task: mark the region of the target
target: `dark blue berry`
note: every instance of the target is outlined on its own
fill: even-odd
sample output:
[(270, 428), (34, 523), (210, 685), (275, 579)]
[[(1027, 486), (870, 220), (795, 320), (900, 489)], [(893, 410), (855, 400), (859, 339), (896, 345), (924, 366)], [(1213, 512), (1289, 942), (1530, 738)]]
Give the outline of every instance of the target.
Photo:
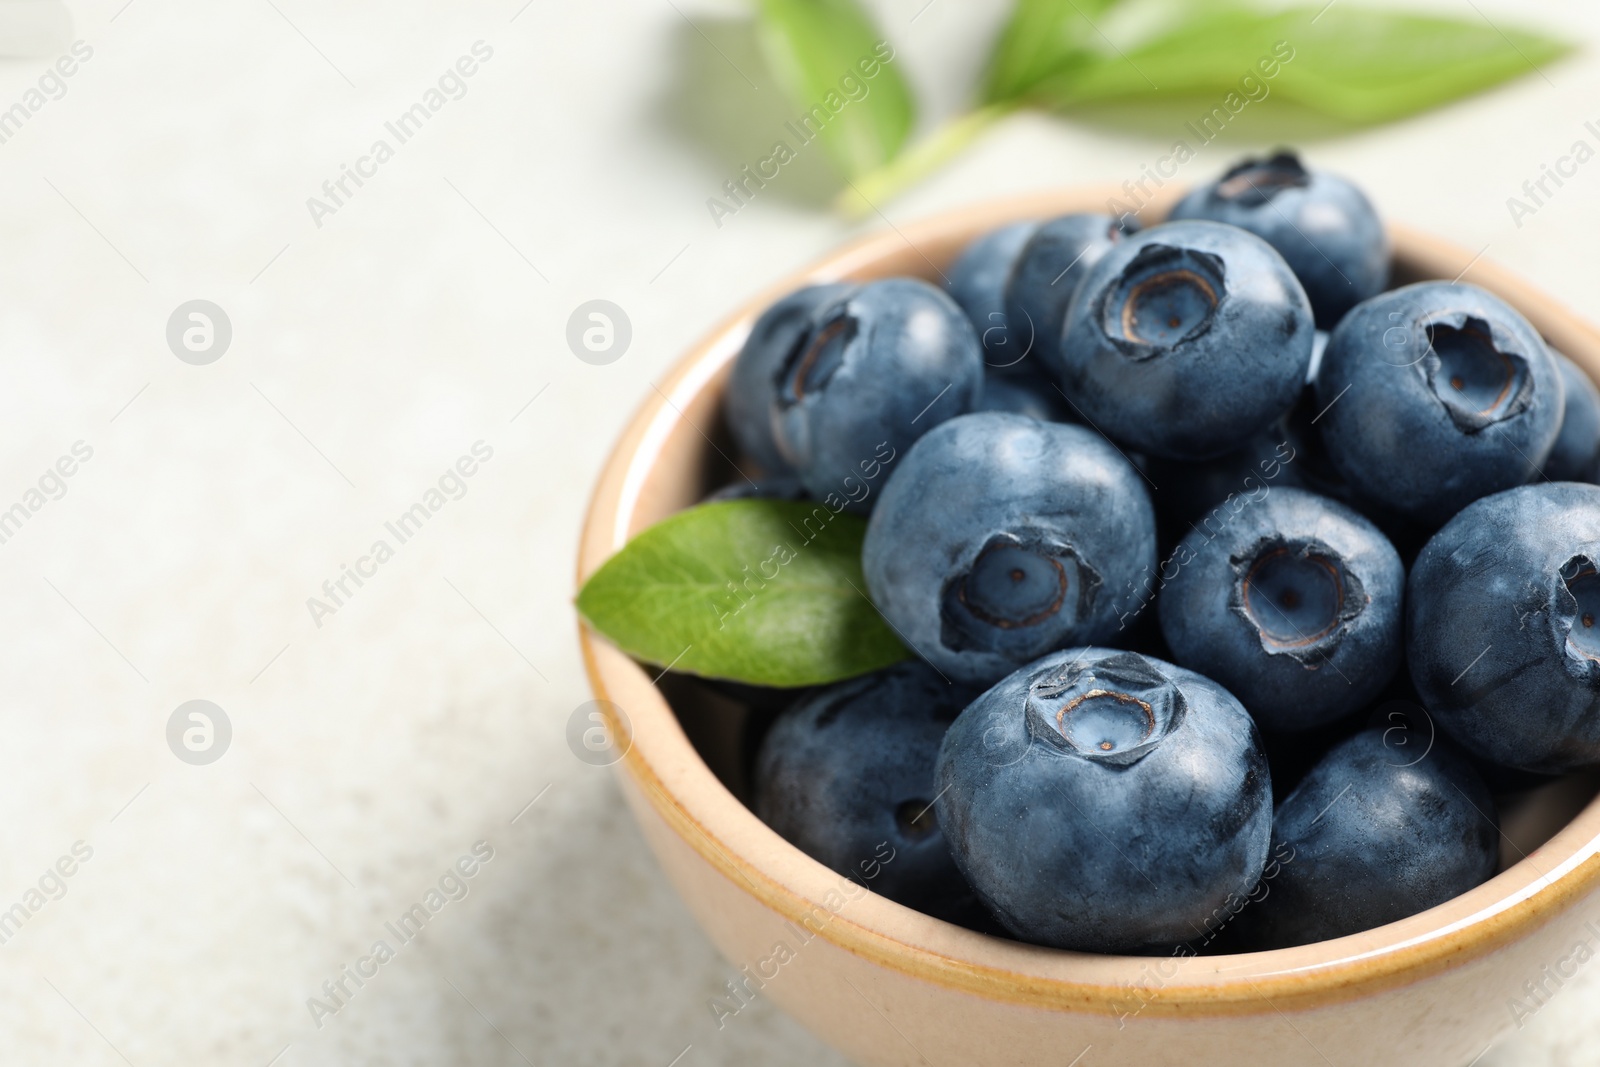
[(1306, 380), (1314, 333), (1304, 292), (1283, 259), (1265, 241), (1243, 230), (1208, 221), (1166, 223), (1127, 238), (1101, 259), (1083, 281), (1067, 315), (1061, 350), (1061, 382), (1066, 395), (1103, 432), (1134, 450), (1170, 459), (1198, 461), (1236, 450), (1292, 408)]
[(773, 420), (778, 384), (777, 371), (808, 331), (811, 315), (817, 307), (851, 290), (844, 284), (807, 286), (788, 295), (771, 305), (755, 322), (733, 366), (724, 398), (724, 415), (736, 443), (768, 476), (789, 473), (790, 467), (775, 443)]
[(863, 570), (873, 602), (912, 649), (954, 680), (990, 683), (1055, 648), (1111, 638), (1151, 594), (1135, 580), (1155, 565), (1154, 513), (1139, 474), (1124, 457), (1094, 432), (1076, 425), (1040, 422), (1017, 415), (982, 413), (952, 419), (924, 436), (897, 465), (870, 520), (863, 548)]
[(1444, 730), (1475, 755), (1506, 766), (1547, 774), (1600, 763), (1600, 498), (1600, 486), (1574, 483), (1541, 483), (1498, 493), (1467, 506), (1430, 540), (1419, 555), (1408, 581), (1407, 641), (1410, 673), (1423, 702)]
[(1242, 949), (1281, 948), (1344, 936), (1403, 919), (1458, 896), (1487, 880), (1497, 869), (1499, 837), (1497, 818), (1491, 795), (1471, 763), (1443, 737), (1425, 751), (1412, 744), (1396, 745), (1390, 731), (1374, 727), (1337, 744), (1280, 805), (1273, 820), (1272, 860), (1261, 885), (1239, 916)]
[[(919, 279), (891, 278), (858, 287), (821, 304), (811, 314), (805, 332), (777, 368), (774, 428), (778, 448), (813, 498), (854, 501), (864, 474), (901, 452), (942, 421), (970, 410), (981, 396), (983, 364), (976, 334), (958, 305), (941, 290)], [(850, 504), (859, 511), (871, 506)]]
[(1257, 883), (1267, 856), (1272, 818), (1270, 776), (1255, 727), (1243, 708), (1221, 687), (1197, 674), (1136, 653), (1084, 647), (1052, 654), (999, 682), (964, 711), (945, 737), (938, 764), (938, 815), (957, 864), (1000, 922), (1019, 938), (1039, 944), (1096, 952), (1168, 951), (1201, 935), (1212, 912)]
[(1555, 441), (1562, 420), (1563, 398), (1559, 373), (1541, 337), (1523, 317), (1497, 297), (1472, 285), (1425, 281), (1383, 294), (1352, 309), (1333, 332), (1315, 383), (1321, 433), (1333, 464), (1362, 497), (1398, 515), (1436, 527), (1474, 499), (1522, 484), (1534, 477)]
[(950, 684), (924, 664), (909, 663), (821, 689), (782, 712), (763, 739), (756, 759), (753, 804), (756, 814), (784, 838), (832, 870), (898, 902), (953, 920), (969, 920), (974, 909), (973, 895), (950, 856), (935, 810), (934, 768), (942, 737), (975, 691)]
[(1163, 634), (1177, 662), (1215, 678), (1239, 699), (1263, 728), (1282, 731), (1306, 730), (1360, 710), (1383, 690), (1402, 662), (1404, 569), (1396, 551), (1372, 523), (1342, 504), (1302, 490), (1277, 487), (1218, 529), (1195, 527), (1178, 546), (1157, 603)]

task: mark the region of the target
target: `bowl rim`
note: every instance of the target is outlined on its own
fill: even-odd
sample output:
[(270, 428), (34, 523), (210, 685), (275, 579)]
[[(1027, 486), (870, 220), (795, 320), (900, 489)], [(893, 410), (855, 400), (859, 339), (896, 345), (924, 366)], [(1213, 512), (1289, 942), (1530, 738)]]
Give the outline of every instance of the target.
[[(826, 907), (827, 921), (807, 928), (846, 951), (898, 972), (1005, 1003), (1128, 1014), (1131, 992), (1155, 984), (1160, 996), (1138, 996), (1136, 1013), (1159, 1017), (1263, 1013), (1340, 1003), (1465, 965), (1540, 928), (1600, 888), (1600, 796), (1595, 797), (1545, 844), (1470, 892), (1396, 923), (1312, 945), (1230, 956), (1138, 957), (1089, 954), (1026, 945), (958, 928), (868, 892), (850, 902), (848, 915), (827, 902), (840, 877), (778, 836), (727, 790), (692, 746), (669, 705), (645, 670), (578, 619), (579, 643), (593, 692), (615, 735), (628, 739), (618, 766), (661, 819), (703, 860), (784, 920), (802, 924)], [(1013, 221), (1100, 209), (1124, 191), (1113, 186), (1080, 186), (974, 204), (868, 234), (787, 276), (744, 303), (689, 349), (631, 417), (597, 479), (584, 522), (577, 562), (578, 585), (643, 525), (637, 518), (668, 437), (689, 422), (684, 412), (730, 366), (755, 317), (776, 298), (804, 284), (938, 269), (926, 250), (945, 255), (983, 231)], [(1600, 331), (1504, 268), (1451, 243), (1397, 224), (1387, 225), (1397, 262), (1423, 277), (1470, 279), (1511, 303), (1593, 378), (1600, 378)], [(1157, 221), (1184, 190), (1173, 187), (1141, 209)], [(1175, 959), (1172, 975), (1160, 964)]]

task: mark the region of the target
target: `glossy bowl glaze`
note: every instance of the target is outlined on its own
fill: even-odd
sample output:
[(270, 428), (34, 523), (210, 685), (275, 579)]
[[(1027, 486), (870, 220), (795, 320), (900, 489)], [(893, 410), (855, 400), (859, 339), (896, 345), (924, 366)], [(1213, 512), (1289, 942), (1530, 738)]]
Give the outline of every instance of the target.
[[(727, 1026), (744, 998), (767, 997), (852, 1059), (869, 1065), (1152, 1065), (1464, 1065), (1529, 1016), (1575, 971), (1575, 949), (1600, 937), (1600, 808), (1593, 776), (1577, 776), (1544, 786), (1505, 806), (1502, 873), (1467, 894), (1403, 921), (1333, 941), (1263, 953), (1178, 959), (1099, 956), (1033, 947), (957, 928), (861, 890), (791, 846), (758, 820), (741, 801), (750, 712), (703, 685), (669, 676), (658, 689), (649, 672), (585, 627), (579, 635), (593, 689), (627, 750), (617, 765), (628, 802), (660, 865), (745, 987), (707, 1006)], [(580, 582), (638, 531), (697, 500), (727, 469), (712, 438), (727, 372), (755, 317), (776, 297), (805, 283), (909, 274), (934, 279), (972, 237), (1011, 220), (1104, 209), (1113, 189), (1081, 188), (975, 206), (870, 236), (783, 280), (732, 315), (685, 355), (629, 424), (596, 486), (579, 549)], [(1593, 376), (1600, 376), (1600, 332), (1516, 277), (1458, 247), (1393, 226), (1396, 282), (1463, 276), (1508, 300)], [(1147, 220), (1159, 217), (1175, 197), (1146, 209)]]

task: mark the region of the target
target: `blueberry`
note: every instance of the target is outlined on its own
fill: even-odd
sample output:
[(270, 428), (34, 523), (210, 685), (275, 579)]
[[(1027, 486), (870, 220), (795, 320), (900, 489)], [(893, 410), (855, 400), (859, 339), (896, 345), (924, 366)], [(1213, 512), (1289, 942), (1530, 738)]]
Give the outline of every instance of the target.
[(913, 650), (956, 681), (991, 683), (1053, 649), (1110, 639), (1150, 595), (1133, 580), (1155, 563), (1154, 518), (1140, 474), (1111, 446), (1087, 428), (995, 413), (980, 413), (945, 422), (916, 443), (894, 471), (869, 522), (863, 549), (863, 572), (873, 602)]
[(781, 454), (773, 436), (773, 411), (778, 386), (777, 371), (806, 332), (811, 314), (817, 307), (850, 291), (850, 286), (835, 284), (804, 287), (775, 302), (756, 320), (734, 364), (724, 398), (724, 414), (730, 430), (741, 451), (755, 461), (765, 473), (772, 475), (788, 473), (791, 467)]
[(1005, 291), (1006, 323), (1012, 336), (1020, 346), (1018, 353), (1033, 357), (1022, 364), (1044, 373), (1057, 373), (1060, 365), (1060, 338), (1068, 307), (1078, 287), (1092, 267), (1138, 226), (1131, 215), (1119, 220), (1104, 214), (1080, 213), (1053, 218), (1039, 226), (1017, 258)]
[(1262, 728), (1281, 731), (1307, 730), (1360, 710), (1383, 690), (1399, 667), (1403, 650), (1402, 607), (1405, 573), (1397, 552), (1371, 522), (1342, 504), (1301, 489), (1271, 489), (1219, 528), (1197, 527), (1185, 537), (1171, 559), (1157, 606), (1163, 634), (1178, 664), (1204, 671), (1238, 698)]
[(959, 306), (943, 291), (915, 278), (888, 278), (849, 291), (815, 308), (800, 339), (778, 367), (774, 426), (777, 446), (814, 499), (852, 499), (865, 471), (876, 471), (941, 421), (972, 409), (981, 396), (983, 364), (977, 336)]
[(1150, 657), (1100, 648), (1081, 648), (1052, 654), (1007, 677), (973, 702), (949, 729), (939, 755), (937, 813), (958, 867), (1001, 923), (1021, 939), (1060, 948), (1107, 952), (1168, 949), (1196, 938), (1209, 916), (1233, 894), (1243, 894), (1258, 882), (1267, 855), (1272, 815), (1269, 772), (1253, 722), (1233, 697), (1205, 677)]
[(1498, 298), (1472, 285), (1425, 281), (1383, 294), (1354, 308), (1333, 331), (1315, 384), (1321, 433), (1333, 464), (1365, 497), (1398, 514), (1436, 527), (1474, 499), (1528, 482), (1548, 454), (1559, 430), (1564, 399), (1558, 370), (1542, 339), (1523, 317)]
[(1021, 364), (1026, 348), (1015, 340), (1007, 326), (1005, 289), (1020, 252), (1039, 226), (1037, 221), (1025, 221), (1004, 226), (986, 233), (969, 244), (948, 270), (945, 287), (966, 313), (978, 332), (985, 354), (986, 365), (991, 369), (1010, 369)]
[(1542, 476), (1551, 481), (1600, 482), (1600, 391), (1591, 378), (1569, 358), (1550, 348), (1551, 356), (1555, 359), (1564, 387), (1564, 415), (1559, 433), (1542, 469)]
[(1031, 370), (1018, 372), (996, 373), (992, 371), (986, 373), (981, 398), (974, 410), (982, 412), (1006, 412), (1023, 415), (1042, 421), (1066, 422), (1077, 421), (1066, 400), (1053, 380)]
[(1330, 330), (1351, 307), (1381, 292), (1388, 282), (1390, 249), (1383, 225), (1371, 203), (1353, 183), (1327, 172), (1307, 170), (1293, 152), (1282, 151), (1264, 160), (1246, 159), (1228, 170), (1218, 182), (1192, 191), (1173, 208), (1171, 219), (1207, 219), (1244, 228), (1267, 241), (1283, 256), (1300, 281), (1310, 301), (1318, 327)]
[(1083, 280), (1067, 315), (1061, 346), (1061, 381), (1067, 396), (1109, 436), (1139, 451), (1171, 459), (1202, 460), (1236, 449), (1293, 406), (1305, 381), (1313, 343), (1311, 314), (1302, 288), (1282, 259), (1266, 242), (1240, 229), (1208, 221), (1167, 223), (1127, 238), (1101, 259)]
[(1399, 920), (1441, 904), (1484, 882), (1496, 872), (1499, 829), (1491, 794), (1470, 762), (1442, 737), (1426, 750), (1395, 744), (1388, 730), (1367, 729), (1333, 747), (1279, 807), (1274, 818), (1272, 857), (1239, 920), (1247, 947), (1258, 949), (1289, 947), (1344, 936)]
[(960, 918), (973, 909), (973, 894), (952, 861), (934, 806), (934, 769), (942, 736), (975, 692), (948, 683), (925, 664), (909, 663), (821, 689), (780, 714), (761, 743), (756, 762), (753, 806), (757, 815), (780, 835), (819, 862), (893, 900), (947, 918)]
[(1502, 765), (1535, 772), (1554, 773), (1600, 762), (1600, 592), (1600, 487), (1575, 483), (1540, 483), (1493, 495), (1469, 505), (1439, 531), (1421, 551), (1408, 581), (1407, 651), (1411, 676), (1423, 701), (1443, 729), (1474, 754)]

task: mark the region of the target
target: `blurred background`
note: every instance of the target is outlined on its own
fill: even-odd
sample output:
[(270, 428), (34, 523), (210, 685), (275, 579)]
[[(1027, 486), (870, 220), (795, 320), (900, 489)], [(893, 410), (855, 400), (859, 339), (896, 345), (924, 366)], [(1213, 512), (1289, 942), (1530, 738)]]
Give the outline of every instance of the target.
[[(891, 83), (874, 83), (867, 142), (801, 147), (755, 195), (731, 200), (724, 184), (767, 158), (801, 111), (811, 38), (855, 52), (845, 31), (809, 34), (805, 4), (672, 0), (411, 2), (0, 0), (0, 670), (5, 742), (0, 748), (0, 1059), (8, 1065), (835, 1064), (844, 1062), (761, 1000), (719, 1029), (706, 1004), (733, 977), (655, 869), (610, 777), (568, 747), (568, 721), (587, 699), (571, 603), (576, 537), (593, 478), (632, 410), (691, 342), (753, 294), (850, 237), (976, 200), (1070, 183), (1135, 181), (1221, 92), (1176, 93), (1138, 44), (1208, 5), (1070, 5), (1099, 81), (1049, 80), (1022, 54), (997, 82), (991, 57), (1012, 5), (958, 0), (871, 1), (855, 31), (890, 42), (902, 106), (880, 110)], [(1578, 163), (1535, 204), (1524, 190), (1582, 141), (1600, 146), (1600, 8), (1546, 0), (1403, 0), (1471, 30), (1440, 45), (1429, 22), (1364, 37), (1357, 0), (1308, 9), (1347, 39), (1342, 82), (1303, 78), (1237, 112), (1175, 180), (1204, 181), (1240, 155), (1284, 143), (1363, 184), (1383, 213), (1509, 265), (1591, 317), (1600, 316), (1600, 164)], [(1484, 1067), (1592, 1064), (1600, 971), (1584, 970), (1550, 1006), (1479, 1060)], [(1378, 89), (1457, 48), (1464, 57), (1427, 98), (1395, 103)], [(385, 926), (433, 892), (443, 903), (409, 940)], [(380, 938), (396, 950), (359, 983), (349, 976)], [(611, 328), (598, 346), (580, 339), (596, 308)], [(848, 21), (855, 7), (832, 0), (815, 8)]]

